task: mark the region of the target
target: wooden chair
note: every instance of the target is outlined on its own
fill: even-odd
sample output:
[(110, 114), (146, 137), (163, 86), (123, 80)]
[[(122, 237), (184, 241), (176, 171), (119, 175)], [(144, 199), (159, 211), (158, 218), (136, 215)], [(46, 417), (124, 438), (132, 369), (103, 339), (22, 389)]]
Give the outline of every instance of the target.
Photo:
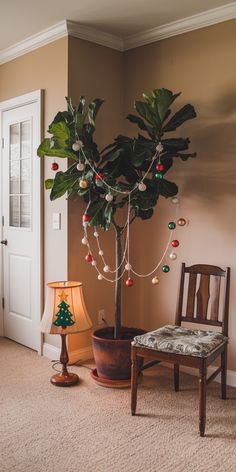
[[(199, 424), (200, 436), (204, 436), (206, 419), (206, 388), (209, 382), (213, 380), (221, 371), (221, 399), (226, 399), (227, 350), (228, 334), (228, 320), (230, 277), (230, 268), (224, 269), (211, 265), (193, 265), (187, 268), (183, 262), (181, 273), (179, 294), (177, 304), (175, 326), (165, 326), (157, 330), (134, 338), (131, 350), (132, 363), (131, 384), (131, 412), (134, 416), (136, 412), (138, 377), (138, 358), (144, 358), (155, 359), (144, 366), (144, 368), (159, 362), (169, 362), (174, 364), (174, 382), (175, 392), (179, 391), (179, 366), (184, 365), (199, 369)], [(188, 322), (219, 327), (218, 331), (189, 330), (181, 326), (181, 322)], [(221, 365), (207, 379), (207, 368), (219, 356), (221, 356)]]

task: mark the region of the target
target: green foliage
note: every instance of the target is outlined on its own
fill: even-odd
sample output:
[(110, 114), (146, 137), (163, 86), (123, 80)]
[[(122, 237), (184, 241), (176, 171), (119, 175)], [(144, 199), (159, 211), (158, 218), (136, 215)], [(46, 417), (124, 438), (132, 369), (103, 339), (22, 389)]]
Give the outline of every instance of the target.
[[(54, 200), (64, 195), (82, 197), (88, 206), (87, 211), (90, 217), (90, 225), (101, 226), (104, 230), (108, 230), (117, 210), (125, 206), (128, 202), (127, 194), (120, 195), (118, 191), (129, 192), (134, 189), (131, 194), (131, 206), (134, 216), (143, 219), (148, 219), (152, 217), (154, 209), (160, 196), (168, 198), (178, 194), (178, 185), (166, 179), (166, 174), (173, 165), (175, 157), (184, 161), (197, 154), (187, 152), (190, 142), (189, 138), (177, 137), (165, 137), (165, 133), (173, 132), (185, 122), (196, 117), (196, 113), (192, 105), (187, 104), (171, 116), (171, 106), (181, 93), (174, 94), (168, 89), (155, 89), (148, 95), (143, 94), (143, 100), (135, 101), (134, 108), (138, 114), (129, 114), (127, 118), (130, 122), (138, 126), (142, 133), (135, 137), (131, 137), (120, 135), (102, 151), (98, 150), (97, 144), (94, 140), (95, 122), (97, 115), (103, 103), (101, 99), (95, 99), (86, 106), (85, 98), (80, 95), (78, 107), (74, 106), (70, 98), (66, 98), (68, 107), (66, 111), (58, 112), (49, 128), (50, 138), (44, 139), (38, 149), (38, 156), (43, 157), (49, 156), (64, 158), (69, 158), (69, 168), (64, 172), (60, 171), (56, 173), (55, 178), (46, 180), (45, 185), (46, 189), (50, 189), (50, 199)], [(156, 145), (161, 142), (163, 149), (160, 155), (160, 161), (164, 164), (163, 178), (159, 180), (155, 178), (157, 160), (151, 162), (156, 151)], [(103, 179), (107, 185), (96, 180), (95, 175), (91, 167), (104, 174)], [(143, 179), (147, 189), (143, 192), (138, 190), (138, 184)], [(108, 192), (109, 186), (113, 197), (112, 202), (107, 202), (105, 197)], [(77, 151), (73, 150), (73, 144), (78, 141), (84, 145)], [(78, 171), (77, 165), (79, 161), (84, 162), (84, 171)], [(80, 180), (86, 180), (88, 184), (87, 188), (81, 188)]]

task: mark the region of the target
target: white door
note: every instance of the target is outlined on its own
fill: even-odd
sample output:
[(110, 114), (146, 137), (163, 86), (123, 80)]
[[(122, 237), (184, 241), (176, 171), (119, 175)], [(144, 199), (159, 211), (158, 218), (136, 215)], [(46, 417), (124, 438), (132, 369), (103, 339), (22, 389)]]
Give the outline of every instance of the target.
[(22, 103), (14, 108), (11, 107), (2, 111), (2, 132), (3, 138), (2, 161), (2, 230), (1, 241), (3, 276), (2, 288), (3, 292), (3, 324), (4, 336), (33, 349), (40, 351), (41, 336), (39, 326), (41, 314), (41, 246), (40, 175), (40, 160), (37, 156), (37, 149), (40, 139), (40, 108), (38, 100), (32, 100), (28, 103), (23, 96)]

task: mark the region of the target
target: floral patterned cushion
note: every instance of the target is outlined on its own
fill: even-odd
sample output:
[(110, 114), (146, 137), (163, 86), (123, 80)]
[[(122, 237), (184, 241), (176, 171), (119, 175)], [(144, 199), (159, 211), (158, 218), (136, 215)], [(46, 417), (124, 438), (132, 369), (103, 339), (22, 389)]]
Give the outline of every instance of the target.
[(137, 336), (133, 339), (132, 345), (139, 347), (147, 347), (154, 350), (177, 353), (185, 355), (189, 355), (199, 357), (207, 357), (214, 349), (227, 342), (228, 338), (220, 333), (209, 331), (187, 329), (179, 326), (167, 325), (159, 329)]

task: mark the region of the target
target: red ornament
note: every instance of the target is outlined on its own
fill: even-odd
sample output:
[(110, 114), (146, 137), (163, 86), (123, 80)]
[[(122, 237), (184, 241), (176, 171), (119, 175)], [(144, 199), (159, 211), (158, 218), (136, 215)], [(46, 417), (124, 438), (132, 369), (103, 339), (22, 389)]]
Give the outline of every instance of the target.
[(89, 253), (85, 256), (85, 260), (88, 262), (92, 262), (93, 260), (93, 256)]
[(164, 165), (162, 163), (158, 163), (156, 166), (156, 170), (160, 172), (163, 172), (164, 170)]
[(51, 165), (51, 169), (54, 171), (57, 171), (59, 167), (59, 165), (55, 162), (54, 161)]
[(179, 242), (178, 240), (173, 240), (171, 243), (172, 246), (174, 247), (178, 247), (180, 243)]
[(126, 286), (129, 287), (133, 286), (134, 282), (132, 278), (131, 280), (130, 276), (126, 281)]
[(100, 181), (103, 179), (104, 175), (104, 174), (105, 173), (101, 172), (97, 174), (96, 173), (95, 180)]
[(82, 221), (84, 222), (88, 222), (89, 220), (89, 215), (88, 214), (84, 214), (82, 217)]

